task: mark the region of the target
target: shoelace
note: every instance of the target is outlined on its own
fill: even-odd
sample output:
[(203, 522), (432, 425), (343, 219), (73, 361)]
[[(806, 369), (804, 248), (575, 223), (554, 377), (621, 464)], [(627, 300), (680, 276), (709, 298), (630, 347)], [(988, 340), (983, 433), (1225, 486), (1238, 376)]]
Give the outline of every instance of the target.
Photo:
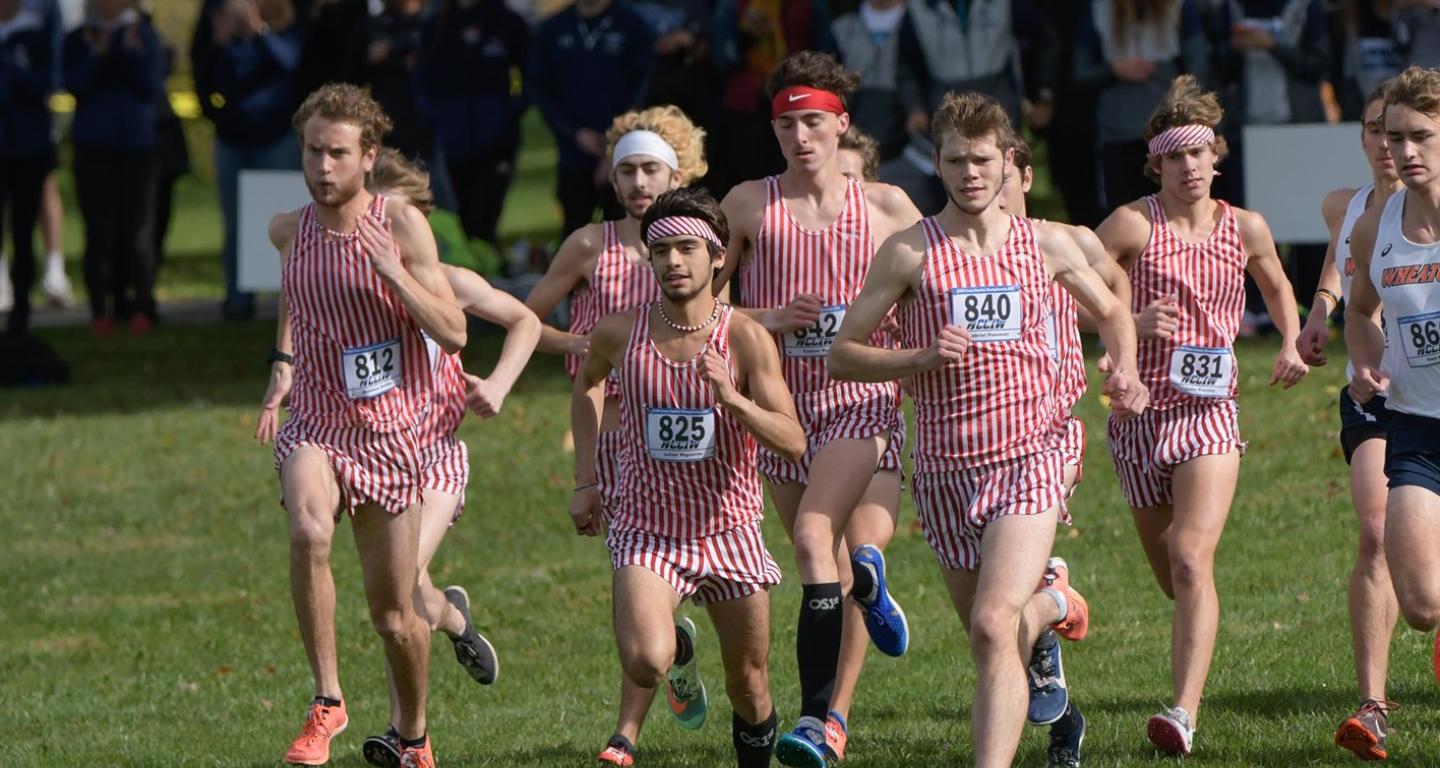
[(671, 690), (676, 699), (683, 700), (693, 699), (696, 693), (689, 680), (683, 677), (676, 677), (669, 681)]
[(328, 709), (317, 707), (310, 710), (302, 730), (301, 738), (307, 741), (314, 741), (331, 738), (330, 729), (327, 722), (329, 715)]
[(1047, 652), (1042, 654), (1037, 662), (1032, 663), (1028, 670), (1034, 685), (1038, 689), (1045, 689), (1058, 684), (1058, 672), (1053, 662), (1053, 655)]

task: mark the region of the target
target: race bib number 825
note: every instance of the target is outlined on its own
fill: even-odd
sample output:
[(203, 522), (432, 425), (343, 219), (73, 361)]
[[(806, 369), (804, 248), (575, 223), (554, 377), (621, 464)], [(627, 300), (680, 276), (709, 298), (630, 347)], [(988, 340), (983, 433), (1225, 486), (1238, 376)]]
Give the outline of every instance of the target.
[(656, 408), (646, 410), (646, 442), (647, 452), (651, 459), (658, 461), (677, 462), (698, 462), (712, 457), (715, 452), (715, 409), (690, 409)]

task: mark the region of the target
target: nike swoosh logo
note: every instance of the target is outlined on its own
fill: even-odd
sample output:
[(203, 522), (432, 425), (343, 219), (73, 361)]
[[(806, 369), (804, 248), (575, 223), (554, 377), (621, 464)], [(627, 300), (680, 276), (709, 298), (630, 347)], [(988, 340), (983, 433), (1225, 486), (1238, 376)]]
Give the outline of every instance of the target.
[(788, 96), (788, 101), (791, 103), (808, 98), (809, 98), (811, 94), (792, 94)]

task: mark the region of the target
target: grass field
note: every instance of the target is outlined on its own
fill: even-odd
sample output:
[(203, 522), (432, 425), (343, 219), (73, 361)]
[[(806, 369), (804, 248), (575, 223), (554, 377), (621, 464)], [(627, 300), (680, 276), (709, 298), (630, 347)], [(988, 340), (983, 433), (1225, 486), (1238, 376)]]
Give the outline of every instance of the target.
[[(275, 765), (299, 723), (311, 686), (289, 599), (285, 526), (270, 451), (250, 440), (255, 405), (263, 389), (271, 326), (260, 323), (159, 329), (147, 338), (94, 341), (81, 329), (45, 332), (74, 365), (74, 384), (58, 389), (5, 392), (0, 398), (0, 553), (0, 765)], [(574, 537), (566, 515), (571, 459), (562, 449), (568, 386), (556, 359), (538, 359), (496, 421), (467, 420), (461, 431), (472, 454), (471, 503), (436, 558), (436, 582), (465, 584), (477, 601), (477, 619), (503, 655), (503, 676), (493, 689), (473, 685), (442, 641), (433, 649), (431, 723), (442, 766), (587, 766), (612, 728), (617, 676), (609, 630), (608, 560), (599, 541)], [(1335, 446), (1334, 399), (1342, 369), (1333, 364), (1288, 394), (1264, 387), (1274, 341), (1242, 344), (1243, 429), (1250, 442), (1235, 510), (1218, 558), (1223, 623), (1193, 764), (1209, 766), (1341, 765), (1351, 761), (1329, 738), (1355, 699), (1343, 594), (1354, 539), (1343, 463)], [(1067, 649), (1068, 676), (1091, 721), (1086, 765), (1127, 766), (1161, 763), (1143, 739), (1144, 720), (1168, 697), (1168, 604), (1153, 585), (1109, 467), (1099, 406), (1087, 399), (1082, 412), (1092, 427), (1086, 479), (1075, 499), (1075, 525), (1058, 540), (1096, 617), (1089, 640)], [(891, 555), (893, 582), (915, 628), (909, 656), (898, 661), (873, 654), (854, 710), (850, 765), (860, 768), (969, 764), (968, 701), (973, 679), (965, 642), (907, 498)], [(387, 717), (380, 646), (369, 627), (352, 546), (342, 530), (335, 553), (343, 679), (353, 721), (336, 745), (335, 765), (362, 766), (357, 745)], [(1440, 703), (1428, 665), (1429, 638), (1402, 629), (1395, 644), (1391, 696), (1404, 703), (1390, 747), (1396, 765), (1427, 766), (1440, 762)], [(659, 704), (642, 739), (642, 767), (730, 766), (729, 708), (719, 688), (720, 669), (710, 624), (699, 615), (701, 666), (713, 685), (711, 722), (699, 733), (680, 732)], [(772, 515), (765, 533), (788, 578), (774, 593), (772, 679), (783, 724), (798, 711), (793, 636), (799, 594), (790, 548)], [(484, 372), (499, 348), (492, 335), (466, 351), (470, 368)], [(1027, 732), (1017, 765), (1043, 765), (1044, 734)]]

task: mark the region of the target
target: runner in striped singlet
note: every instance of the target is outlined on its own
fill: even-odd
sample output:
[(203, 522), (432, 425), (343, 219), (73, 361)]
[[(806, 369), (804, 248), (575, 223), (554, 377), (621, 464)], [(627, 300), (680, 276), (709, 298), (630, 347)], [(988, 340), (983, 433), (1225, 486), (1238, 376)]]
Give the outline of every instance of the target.
[(723, 262), (728, 227), (717, 203), (706, 192), (681, 189), (659, 196), (641, 221), (652, 269), (664, 295), (660, 301), (602, 319), (592, 331), (590, 350), (575, 383), (572, 408), (577, 486), (569, 509), (578, 533), (596, 536), (605, 526), (602, 495), (596, 487), (595, 447), (604, 408), (604, 385), (614, 371), (620, 389), (620, 474), (611, 492), (607, 543), (614, 569), (615, 634), (623, 669), (637, 686), (652, 689), (668, 678), (670, 707), (683, 726), (697, 729), (707, 716), (707, 697), (698, 672), (694, 625), (687, 617), (676, 622), (674, 612), (686, 597), (706, 606), (720, 640), (728, 693), (733, 707), (732, 734), (740, 768), (769, 767), (775, 743), (776, 718), (768, 684), (769, 587), (779, 582), (780, 570), (766, 550), (759, 527), (764, 503), (756, 467), (757, 443), (793, 460), (803, 452), (805, 439), (780, 372), (778, 353), (763, 328), (712, 296), (713, 276)]
[[(540, 351), (566, 355), (566, 370), (572, 378), (578, 372), (588, 345), (590, 332), (602, 317), (636, 308), (660, 298), (661, 292), (647, 261), (639, 223), (657, 195), (681, 187), (705, 175), (708, 169), (703, 152), (705, 134), (677, 107), (665, 106), (624, 113), (615, 119), (607, 133), (607, 154), (612, 166), (612, 185), (627, 214), (624, 219), (587, 225), (568, 236), (545, 275), (527, 297), (527, 305), (542, 318), (547, 316), (569, 295), (571, 316), (568, 332), (545, 325)], [(597, 759), (603, 763), (625, 766), (633, 764), (638, 737), (654, 697), (655, 689), (638, 689), (623, 674), (617, 727)], [(607, 404), (597, 445), (597, 483), (605, 497), (618, 469), (618, 389), (613, 382), (607, 386)]]
[[(1046, 626), (1077, 641), (1088, 629), (1088, 609), (1063, 570), (1039, 588), (1058, 522), (1065, 518), (1065, 487), (1055, 395), (1058, 374), (1046, 336), (1052, 281), (1061, 282), (1098, 321), (1101, 336), (1116, 361), (1104, 389), (1117, 413), (1129, 416), (1143, 411), (1148, 395), (1136, 376), (1134, 328), (1127, 310), (1108, 290), (1064, 228), (1009, 215), (996, 204), (1007, 172), (1011, 126), (1004, 110), (991, 96), (951, 93), (936, 112), (932, 124), (937, 166), (950, 201), (941, 213), (889, 239), (878, 252), (860, 295), (852, 304), (828, 359), (832, 375), (846, 381), (906, 380), (916, 409), (915, 502), (925, 534), (938, 559), (956, 611), (967, 629), (978, 676), (971, 721), (977, 767), (1011, 766), (1025, 720), (1028, 700), (1024, 660)], [(872, 334), (898, 304), (901, 350), (872, 344)]]
[[(920, 214), (897, 187), (862, 182), (841, 173), (837, 164), (838, 142), (850, 123), (841, 96), (855, 89), (859, 79), (826, 54), (804, 52), (785, 58), (769, 79), (774, 130), (788, 166), (782, 175), (740, 184), (724, 200), (727, 219), (733, 223), (724, 281), (738, 270), (740, 305), (774, 334), (782, 350), (784, 374), (809, 441), (803, 458), (792, 463), (762, 449), (760, 471), (795, 547), (803, 593), (796, 638), (802, 701), (798, 725), (776, 747), (782, 764), (820, 768), (826, 760), (844, 758), (846, 722), (870, 636), (882, 653), (901, 656), (909, 644), (905, 615), (888, 595), (882, 551), (893, 535), (898, 514), (904, 434), (899, 382), (864, 384), (832, 381), (826, 370), (825, 355), (849, 303), (858, 292), (878, 242), (918, 220)], [(842, 601), (847, 590), (855, 600)]]
[[(439, 266), (434, 241), (423, 213), (406, 204), (391, 205), (363, 188), (389, 121), (369, 95), (351, 85), (327, 85), (308, 96), (293, 120), (301, 139), (304, 176), (314, 202), (299, 211), (279, 215), (270, 223), (270, 238), (282, 255), (282, 299), (271, 385), (272, 394), (292, 379), (290, 418), (276, 435), (276, 463), (291, 524), (291, 568), (293, 597), (317, 686), (304, 731), (285, 758), (292, 763), (319, 764), (328, 760), (330, 738), (348, 724), (337, 679), (329, 679), (321, 659), (334, 657), (333, 611), (334, 589), (328, 566), (328, 547), (338, 513), (351, 512), (372, 620), (383, 641), (399, 699), (401, 749), (420, 765), (434, 765), (424, 719), (429, 633), (413, 607), (420, 529), (422, 423), (435, 395), (425, 333), (448, 352), (458, 351), (465, 342), (465, 319)], [(256, 431), (273, 434), (276, 412), (270, 408)]]
[[(1339, 395), (1340, 443), (1349, 468), (1352, 501), (1359, 525), (1359, 542), (1356, 561), (1349, 578), (1347, 599), (1361, 706), (1336, 729), (1335, 742), (1363, 759), (1386, 759), (1389, 703), (1385, 694), (1390, 646), (1398, 616), (1398, 607), (1384, 553), (1385, 506), (1387, 494), (1384, 464), (1386, 429), (1391, 416), (1381, 395), (1360, 406), (1343, 387)], [(1349, 256), (1349, 243), (1355, 223), (1369, 207), (1383, 207), (1389, 196), (1403, 187), (1388, 149), (1384, 128), (1384, 82), (1366, 98), (1362, 122), (1361, 145), (1372, 172), (1372, 182), (1358, 189), (1350, 188), (1334, 190), (1324, 200), (1321, 211), (1331, 237), (1311, 311), (1297, 342), (1297, 351), (1308, 365), (1323, 366), (1328, 362), (1323, 352), (1329, 336), (1328, 317), (1349, 293), (1356, 262)]]
[(1149, 720), (1146, 733), (1163, 752), (1190, 753), (1197, 710), (1213, 652), (1220, 610), (1213, 577), (1214, 555), (1230, 509), (1244, 445), (1238, 433), (1236, 360), (1232, 349), (1244, 307), (1244, 278), (1247, 271), (1253, 276), (1284, 339), (1269, 382), (1293, 386), (1308, 370), (1294, 348), (1299, 324), (1292, 292), (1264, 218), (1209, 196), (1216, 164), (1225, 154), (1224, 139), (1214, 135), (1223, 113), (1213, 93), (1204, 93), (1189, 75), (1177, 77), (1144, 130), (1151, 153), (1144, 172), (1160, 184), (1160, 192), (1115, 210), (1096, 231), (1108, 250), (1130, 275), (1139, 342), (1139, 370), (1152, 395), (1151, 410), (1138, 419), (1122, 421), (1112, 417), (1108, 428), (1111, 455), (1145, 552), (1160, 588), (1175, 601), (1172, 641), (1174, 705)]
[[(1064, 465), (1064, 483), (1070, 498), (1081, 477), (1087, 432), (1084, 423), (1072, 411), (1087, 389), (1087, 373), (1079, 331), (1096, 332), (1094, 320), (1081, 312), (1070, 292), (1057, 282), (1052, 285), (1052, 305), (1047, 333), (1053, 356), (1059, 366), (1057, 403), (1064, 430), (1060, 447)], [(1026, 721), (1033, 725), (1050, 725), (1049, 765), (1056, 766), (1078, 765), (1087, 722), (1070, 698), (1057, 634), (1048, 629), (1042, 632), (1031, 652), (1028, 667), (1031, 699)], [(1069, 234), (1122, 306), (1130, 306), (1130, 286), (1124, 270), (1110, 258), (1094, 232), (1084, 226), (1053, 223)], [(1012, 169), (1006, 176), (1000, 199), (1001, 210), (1026, 217), (1026, 197), (1033, 183), (1030, 146), (1018, 135), (1011, 135)], [(1047, 577), (1052, 580), (1069, 567), (1062, 558), (1052, 557), (1047, 564)]]
[[(955, 609), (969, 633), (978, 676), (971, 717), (976, 766), (988, 768), (1012, 764), (1027, 710), (1024, 656), (1047, 626), (1076, 641), (1085, 636), (1089, 619), (1084, 599), (1068, 583), (1067, 570), (1037, 590), (1066, 501), (1056, 401), (1057, 370), (1046, 335), (1052, 282), (1059, 281), (1099, 320), (1100, 335), (1118, 362), (1105, 386), (1118, 413), (1135, 414), (1145, 407), (1146, 393), (1135, 374), (1135, 332), (1125, 309), (1107, 289), (1063, 228), (1006, 214), (997, 203), (1008, 169), (1010, 121), (996, 99), (979, 94), (949, 94), (932, 119), (937, 168), (950, 200), (942, 212), (885, 241), (828, 357), (830, 373), (840, 380), (905, 380), (916, 409), (914, 498), (927, 541), (936, 554)], [(902, 349), (886, 349), (871, 342), (871, 334), (898, 304)]]
[[(1413, 628), (1428, 632), (1440, 625), (1440, 483), (1440, 210), (1436, 204), (1440, 191), (1440, 71), (1410, 67), (1395, 78), (1386, 91), (1383, 117), (1388, 147), (1404, 186), (1382, 205), (1373, 205), (1355, 224), (1349, 245), (1355, 268), (1346, 307), (1346, 340), (1354, 370), (1348, 392), (1362, 406), (1383, 391), (1392, 419), (1388, 426), (1384, 470), (1388, 480), (1384, 533), (1385, 555), (1401, 615)], [(1377, 311), (1383, 305), (1384, 333), (1376, 322)], [(1435, 660), (1440, 677), (1440, 643), (1438, 639)]]

